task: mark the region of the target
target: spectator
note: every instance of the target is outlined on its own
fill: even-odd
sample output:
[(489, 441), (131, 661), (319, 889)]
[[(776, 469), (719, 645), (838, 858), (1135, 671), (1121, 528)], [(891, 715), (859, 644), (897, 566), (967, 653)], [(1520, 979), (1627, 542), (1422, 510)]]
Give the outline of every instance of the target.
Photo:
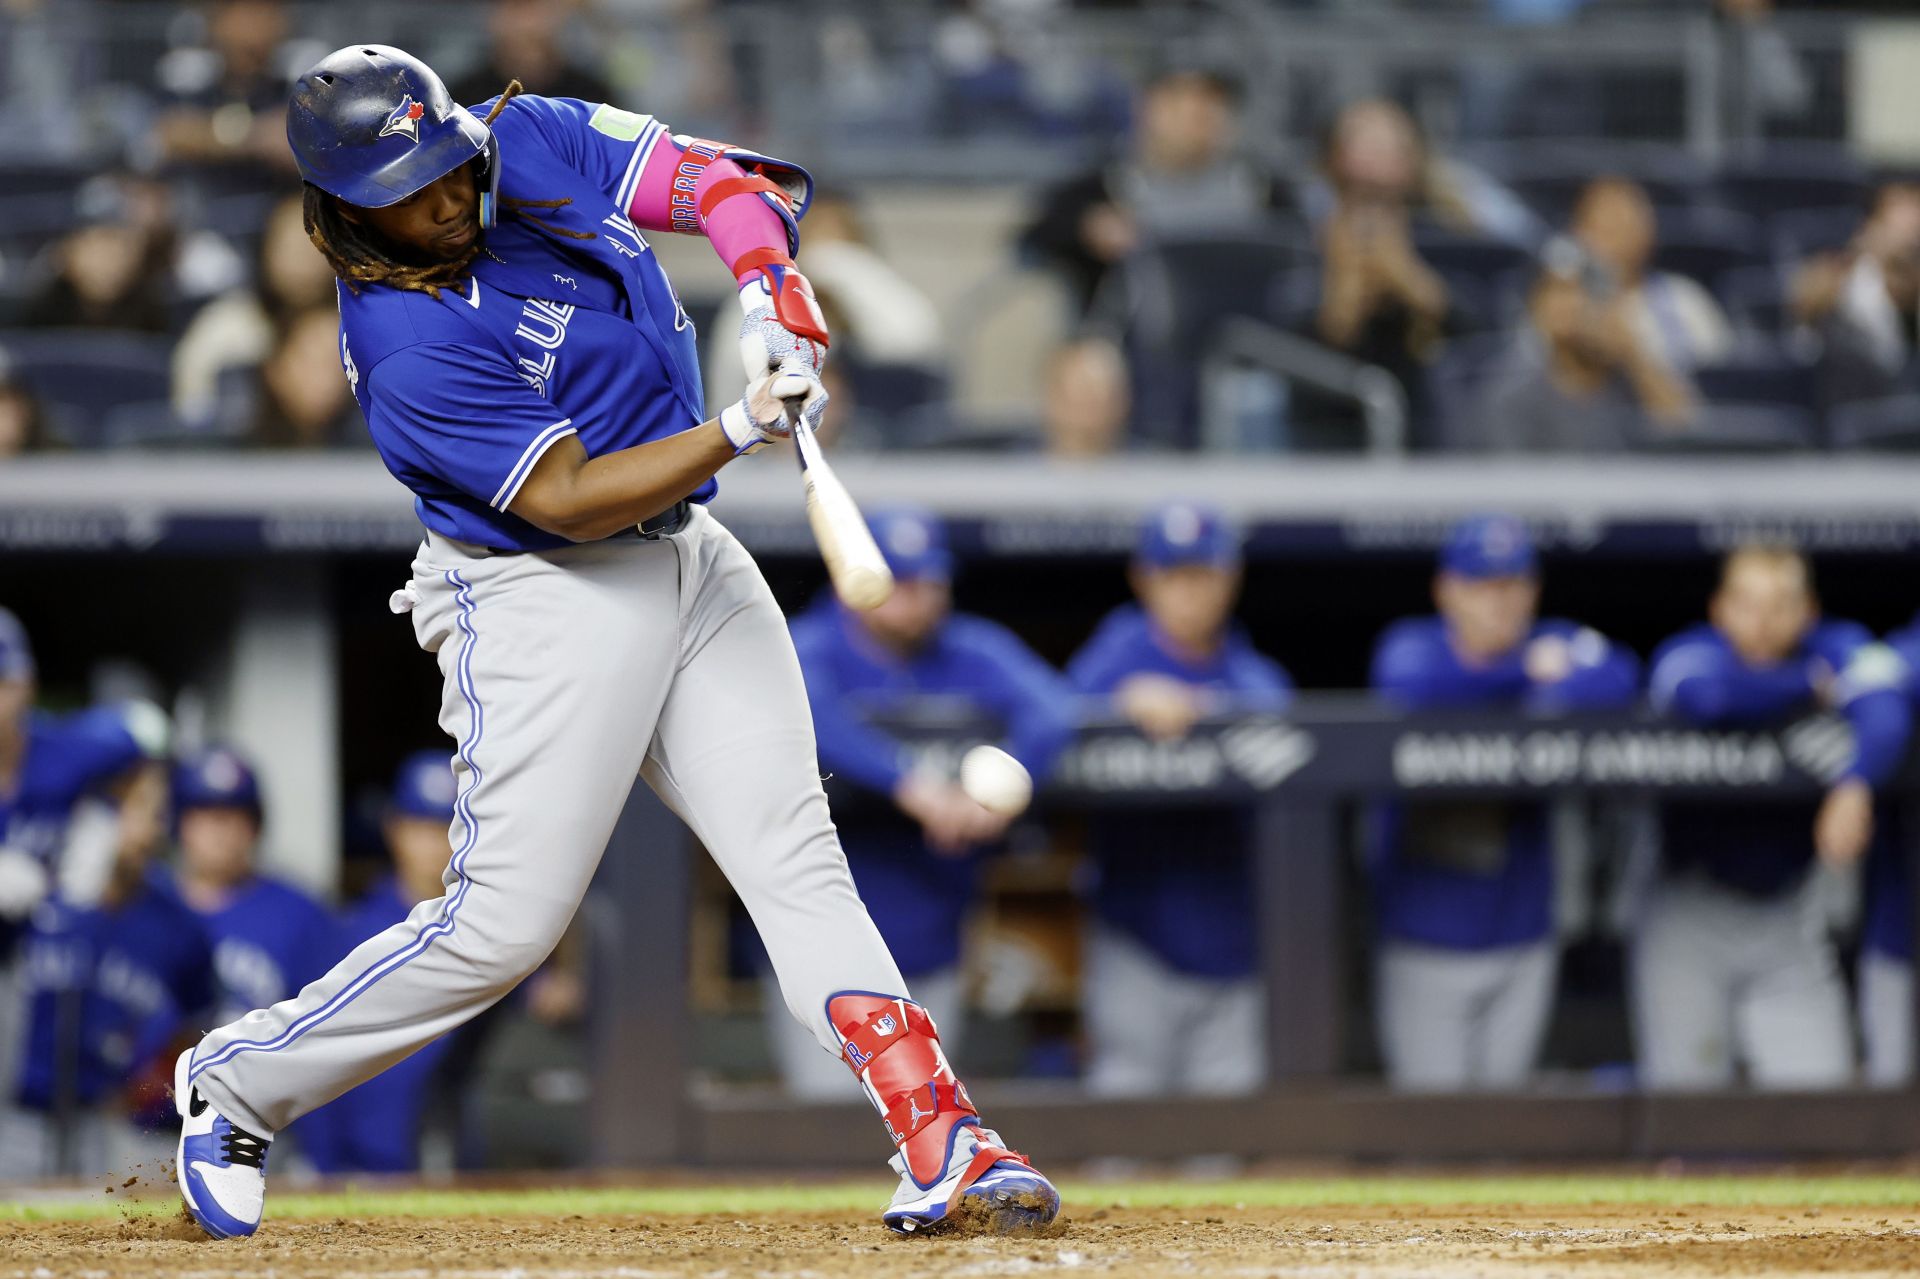
[(1595, 274), (1617, 298), (1640, 347), (1677, 371), (1722, 361), (1732, 352), (1733, 336), (1730, 323), (1714, 297), (1697, 281), (1673, 273), (1649, 270), (1655, 246), (1657, 226), (1653, 206), (1641, 185), (1623, 177), (1602, 177), (1586, 186), (1573, 211), (1571, 235), (1587, 255)]
[(56, 447), (56, 442), (50, 434), (44, 410), (35, 394), (11, 367), (0, 361), (0, 459), (45, 451)]
[(1049, 454), (1063, 458), (1099, 457), (1123, 449), (1131, 410), (1131, 393), (1124, 359), (1118, 348), (1104, 338), (1089, 336), (1070, 340), (1054, 351), (1047, 361), (1043, 398), (1042, 445)]
[(238, 282), (241, 262), (225, 242), (210, 232), (184, 233), (176, 223), (168, 188), (152, 179), (125, 173), (107, 173), (88, 180), (76, 193), (74, 227), (50, 248), (52, 275), (28, 303), (24, 320), (29, 327), (84, 327), (160, 333), (170, 332), (180, 314)]
[(1090, 307), (1108, 271), (1146, 240), (1190, 232), (1254, 227), (1291, 205), (1287, 188), (1274, 174), (1239, 153), (1239, 88), (1221, 74), (1175, 69), (1156, 76), (1141, 94), (1133, 136), (1124, 154), (1047, 192), (1038, 215), (1019, 237), (1022, 254), (1052, 266), (1069, 286), (1083, 311)]
[(1818, 373), (1824, 399), (1830, 403), (1877, 398), (1899, 391), (1912, 365), (1920, 316), (1920, 183), (1897, 182), (1881, 187), (1854, 242), (1843, 251), (1818, 255), (1799, 268), (1791, 287), (1790, 308), (1795, 320), (1816, 330), (1823, 342)]
[(1856, 623), (1821, 618), (1807, 561), (1791, 550), (1749, 545), (1728, 555), (1707, 623), (1680, 633), (1657, 651), (1649, 684), (1653, 706), (1687, 723), (1710, 727), (1770, 728), (1822, 707), (1843, 714), (1853, 730), (1849, 752), (1820, 802), (1785, 800), (1741, 804), (1669, 802), (1660, 805), (1660, 867), (1632, 940), (1631, 995), (1642, 1082), (1650, 1089), (1688, 1090), (1730, 1087), (1739, 1065), (1756, 1088), (1795, 1090), (1844, 1087), (1853, 1077), (1853, 1052), (1844, 985), (1833, 946), (1820, 922), (1817, 866), (1852, 867), (1867, 854), (1875, 836), (1874, 792), (1903, 761), (1910, 725), (1903, 662)]
[(251, 286), (227, 292), (196, 313), (174, 351), (172, 399), (175, 414), (183, 423), (206, 424), (216, 416), (221, 375), (229, 369), (256, 367), (269, 356), (276, 330), (289, 325), (300, 311), (332, 305), (335, 287), (333, 272), (305, 233), (301, 197), (289, 197), (273, 205), (261, 233)]
[(19, 1077), (0, 1150), (0, 1180), (109, 1173), (148, 1159), (164, 1167), (172, 1150), (170, 1064), (184, 1036), (193, 1033), (213, 1005), (214, 987), (209, 945), (195, 918), (151, 869), (164, 830), (165, 780), (158, 766), (137, 770), (121, 792), (115, 842), (105, 879), (89, 894), (78, 893), (66, 882), (35, 911), (25, 945), (25, 1024), (18, 1045)]
[[(1912, 1083), (1915, 1073), (1913, 853), (1903, 830), (1873, 841), (1865, 877), (1865, 896), (1857, 969), (1857, 1000), (1863, 1050), (1862, 1073), (1864, 1084), (1877, 1088), (1904, 1088)], [(1886, 638), (1888, 644), (1904, 663), (1909, 706), (1920, 703), (1920, 616)], [(1906, 823), (1915, 819), (1910, 806), (1901, 814)]]
[[(1250, 810), (1205, 807), (1130, 812), (1092, 819), (1088, 845), (1098, 876), (1091, 898), (1096, 922), (1088, 940), (1083, 1011), (1089, 1042), (1088, 1086), (1096, 1095), (1243, 1094), (1258, 1090), (1267, 1077), (1262, 989), (1257, 977)], [(1153, 739), (1180, 739), (1208, 715), (1283, 710), (1291, 700), (1292, 682), (1282, 667), (1260, 654), (1230, 618), (1241, 584), (1240, 534), (1217, 511), (1175, 503), (1152, 514), (1142, 528), (1130, 576), (1136, 600), (1109, 615), (1067, 668), (1074, 687), (1105, 702)]]
[[(404, 922), (417, 905), (443, 896), (443, 878), (452, 854), (448, 831), (455, 820), (455, 782), (446, 752), (427, 750), (408, 755), (397, 774), (381, 829), (394, 869), (342, 915), (333, 949), (337, 957)], [(319, 1171), (331, 1174), (356, 1172), (399, 1173), (419, 1170), (422, 1129), (432, 1101), (432, 1088), (453, 1039), (441, 1038), (306, 1117), (308, 1152)]]
[(1613, 281), (1578, 247), (1562, 241), (1552, 246), (1529, 294), (1529, 324), (1494, 371), (1465, 419), (1448, 424), (1448, 441), (1455, 447), (1494, 452), (1600, 453), (1625, 451), (1689, 424), (1697, 411), (1692, 385), (1646, 345), (1625, 299), (1612, 292)]
[[(1551, 1016), (1558, 963), (1553, 914), (1553, 856), (1549, 806), (1540, 802), (1394, 801), (1375, 809), (1368, 853), (1378, 930), (1376, 1011), (1382, 1052), (1392, 1086), (1410, 1091), (1455, 1091), (1519, 1087), (1530, 1077)], [(1495, 705), (1548, 713), (1627, 705), (1637, 692), (1638, 664), (1633, 655), (1587, 626), (1536, 617), (1540, 586), (1535, 548), (1526, 527), (1508, 516), (1484, 516), (1461, 522), (1447, 538), (1433, 587), (1438, 616), (1402, 620), (1387, 629), (1374, 654), (1372, 684), (1386, 701), (1410, 713)]]
[(166, 102), (155, 125), (155, 146), (162, 160), (217, 175), (223, 190), (262, 190), (287, 183), (294, 167), (285, 137), (285, 108), (289, 74), (280, 57), (289, 24), (282, 0), (213, 0), (206, 16), (206, 44), (172, 50), (158, 62), (159, 85)]
[[(955, 698), (994, 721), (1003, 746), (1040, 778), (1071, 736), (1072, 706), (1061, 678), (1006, 630), (984, 618), (951, 613), (951, 559), (942, 525), (932, 513), (903, 509), (873, 514), (874, 535), (897, 581), (892, 596), (877, 609), (858, 613), (826, 597), (793, 621), (793, 637), (809, 692), (822, 770), (856, 791), (855, 801), (835, 808), (836, 822), (853, 880), (916, 998), (936, 1017), (949, 1053), (964, 1035), (960, 964), (963, 923), (976, 895), (982, 855), (1001, 841), (1009, 821), (976, 804), (947, 774), (920, 768), (903, 742), (868, 719), (875, 713), (927, 694)], [(826, 1054), (784, 1009), (770, 975), (766, 983), (769, 1030), (786, 1087), (799, 1096), (836, 1099), (845, 1092), (845, 1064)]]
[[(1409, 116), (1392, 103), (1372, 99), (1348, 106), (1330, 128), (1323, 151), (1321, 180), (1306, 195), (1316, 223), (1322, 261), (1306, 312), (1292, 321), (1317, 340), (1357, 360), (1386, 369), (1403, 388), (1417, 427), (1425, 420), (1425, 369), (1454, 318), (1449, 285), (1422, 259), (1413, 241), (1418, 227), (1435, 225), (1478, 234), (1483, 219), (1450, 169), (1430, 160)], [(1351, 408), (1305, 386), (1297, 387), (1289, 414), (1307, 428), (1349, 421)]]
[(338, 316), (332, 308), (312, 308), (296, 314), (281, 328), (259, 370), (254, 424), (247, 442), (263, 448), (322, 448), (365, 443), (360, 417), (341, 366)]
[(492, 0), (487, 15), (489, 43), (486, 61), (450, 83), (449, 92), (455, 102), (471, 106), (499, 95), (510, 80), (519, 79), (531, 93), (552, 97), (569, 97), (596, 104), (614, 99), (614, 90), (596, 71), (580, 65), (568, 52), (562, 42), (570, 6), (561, 0)]
[(1302, 205), (1309, 218), (1324, 231), (1328, 220), (1364, 221), (1385, 211), (1396, 220), (1416, 227), (1484, 237), (1529, 248), (1540, 242), (1543, 229), (1519, 197), (1473, 167), (1432, 154), (1411, 116), (1397, 104), (1383, 99), (1364, 99), (1348, 105), (1336, 116), (1323, 141), (1319, 174), (1302, 192)]
[(264, 812), (255, 770), (234, 750), (216, 747), (177, 762), (172, 776), (172, 802), (180, 858), (174, 875), (180, 899), (200, 918), (213, 947), (219, 999), (218, 1020), (223, 1023), (291, 997), (330, 966), (336, 957), (333, 927), (323, 906), (301, 890), (259, 872), (258, 859)]

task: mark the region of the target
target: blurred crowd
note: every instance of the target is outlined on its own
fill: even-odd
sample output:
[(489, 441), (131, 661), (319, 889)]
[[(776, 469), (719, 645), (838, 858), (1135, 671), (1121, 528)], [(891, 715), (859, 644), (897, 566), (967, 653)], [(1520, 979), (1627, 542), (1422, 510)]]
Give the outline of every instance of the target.
[[(841, 120), (870, 97), (871, 129), (1072, 142), (1026, 170), (1028, 212), (999, 256), (1057, 282), (1067, 322), (1031, 336), (1049, 347), (1025, 421), (972, 420), (956, 393), (970, 320), (927, 283), (924, 261), (881, 250), (870, 215), (888, 194), (832, 182), (836, 153), (800, 156), (829, 179), (806, 225), (801, 259), (836, 335), (831, 424), (841, 448), (997, 448), (1081, 456), (1139, 450), (1426, 450), (1588, 452), (1904, 447), (1920, 441), (1914, 317), (1920, 310), (1920, 184), (1863, 168), (1835, 143), (1742, 150), (1717, 167), (1667, 148), (1602, 149), (1564, 141), (1452, 155), (1392, 96), (1331, 106), (1315, 154), (1276, 165), (1269, 103), (1229, 58), (1173, 54), (1125, 74), (1060, 32), (1061, 4), (980, 3), (930, 9), (930, 78), (909, 86), (878, 45), (888, 28), (834, 10), (809, 46)], [(94, 10), (169, 14), (164, 54), (140, 75), (97, 69), (83, 120), (43, 121), (55, 70), (34, 59), (36, 23), (54, 16), (42, 0), (8, 0), (20, 102), (0, 163), (0, 454), (107, 447), (359, 448), (366, 443), (333, 352), (331, 278), (306, 239), (282, 121), (288, 79), (326, 49), (308, 13), (280, 0), (96, 1)], [(516, 76), (532, 91), (671, 110), (670, 125), (750, 142), (764, 123), (747, 52), (728, 44), (724, 5), (587, 0), (487, 0), (445, 71), (459, 101), (481, 101)], [(1765, 0), (1622, 9), (1713, 16), (1746, 47), (1735, 86), (1772, 112), (1791, 112), (1811, 91)], [(1581, 97), (1583, 83), (1513, 73), (1471, 77), (1451, 137), (1516, 139)], [(1488, 22), (1517, 28), (1606, 17), (1609, 3), (1479, 5)], [(78, 130), (110, 161), (85, 171), (48, 159)], [(1583, 139), (1605, 127), (1599, 116), (1564, 126)], [(1099, 155), (1079, 173), (1059, 155)], [(31, 128), (47, 146), (16, 146)]]
[[(1810, 564), (1794, 550), (1757, 543), (1730, 551), (1700, 620), (1643, 657), (1576, 620), (1540, 616), (1540, 562), (1526, 524), (1497, 513), (1461, 521), (1437, 556), (1428, 612), (1416, 602), (1377, 639), (1370, 683), (1380, 703), (1411, 716), (1477, 707), (1543, 716), (1644, 707), (1681, 725), (1813, 733), (1827, 789), (1817, 796), (1764, 795), (1738, 807), (1696, 800), (1619, 800), (1602, 816), (1570, 800), (1379, 798), (1368, 802), (1357, 862), (1369, 917), (1374, 1054), (1392, 1087), (1424, 1093), (1522, 1089), (1538, 1081), (1567, 946), (1605, 915), (1626, 953), (1631, 1062), (1619, 1082), (1654, 1090), (1896, 1088), (1914, 1079), (1913, 892), (1897, 794), (1920, 690), (1920, 620), (1884, 638), (1821, 611)], [(35, 708), (35, 659), (19, 621), (0, 610), (0, 1039), (9, 1073), (0, 1178), (124, 1166), (166, 1132), (166, 1063), (204, 1029), (285, 998), (389, 926), (434, 917), (461, 822), (445, 748), (407, 757), (376, 817), (388, 863), (338, 912), (260, 869), (265, 803), (252, 765), (229, 746), (167, 752), (165, 716), (149, 705), (109, 705), (58, 717)], [(949, 1050), (964, 1053), (981, 999), (970, 935), (993, 865), (1059, 833), (981, 806), (901, 714), (932, 704), (960, 710), (1044, 782), (1083, 725), (1123, 725), (1157, 743), (1290, 710), (1294, 681), (1234, 620), (1244, 567), (1240, 533), (1218, 510), (1175, 501), (1142, 521), (1128, 573), (1133, 599), (1103, 618), (1061, 671), (992, 619), (953, 609), (954, 560), (940, 519), (916, 507), (876, 511), (871, 526), (898, 584), (883, 606), (857, 613), (826, 592), (791, 620), (848, 868), (914, 994), (938, 1018)], [(1108, 1097), (1250, 1094), (1269, 1078), (1252, 809), (1217, 799), (1088, 813), (1078, 832), (1076, 897), (1045, 927), (1071, 937), (1075, 1016), (1064, 1063), (1035, 1065)], [(590, 1014), (579, 939), (566, 941), (508, 1005), (301, 1120), (291, 1131), (301, 1166), (322, 1172), (415, 1170), (434, 1131), (442, 1165), (477, 1166), (473, 1125), (463, 1120), (482, 1041), (504, 1016), (565, 1027)], [(761, 956), (768, 1057), (794, 1097), (846, 1100), (845, 1072), (788, 1014)], [(1607, 831), (1625, 832), (1607, 857), (1593, 853)], [(1815, 714), (1845, 725), (1806, 731)]]

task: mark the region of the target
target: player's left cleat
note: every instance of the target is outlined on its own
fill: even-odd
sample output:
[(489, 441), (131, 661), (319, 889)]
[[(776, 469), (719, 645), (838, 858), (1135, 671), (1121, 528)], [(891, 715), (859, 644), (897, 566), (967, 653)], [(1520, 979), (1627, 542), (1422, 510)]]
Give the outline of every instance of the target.
[(1058, 1191), (1022, 1155), (1004, 1148), (996, 1132), (974, 1125), (955, 1128), (954, 1148), (943, 1176), (929, 1188), (919, 1185), (908, 1170), (905, 1155), (897, 1154), (891, 1162), (902, 1182), (882, 1219), (889, 1228), (901, 1234), (937, 1233), (948, 1230), (976, 1233), (1011, 1234), (1036, 1231), (1052, 1223), (1060, 1207)]
[(890, 1164), (903, 1180), (882, 1220), (902, 1235), (949, 1229), (974, 1233), (1014, 1233), (1048, 1226), (1059, 1213), (1059, 1195), (1051, 1183), (980, 1121), (979, 1113), (943, 1055), (936, 1026), (923, 1007), (903, 997), (861, 992), (839, 992), (827, 1000), (828, 1019), (841, 1039), (842, 1056), (880, 1112), (898, 1151)]
[(175, 1162), (178, 1182), (188, 1213), (200, 1227), (215, 1239), (251, 1236), (259, 1226), (264, 1209), (265, 1163), (270, 1141), (243, 1130), (213, 1108), (188, 1081), (191, 1048), (177, 1058), (174, 1084), (175, 1106), (183, 1124)]

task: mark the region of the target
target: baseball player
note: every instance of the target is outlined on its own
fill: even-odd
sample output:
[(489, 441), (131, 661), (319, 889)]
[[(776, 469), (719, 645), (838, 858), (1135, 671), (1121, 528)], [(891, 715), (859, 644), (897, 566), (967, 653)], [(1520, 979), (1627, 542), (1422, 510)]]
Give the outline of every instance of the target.
[[(14, 614), (0, 607), (0, 972), (24, 922), (64, 873), (73, 895), (88, 900), (97, 896), (116, 854), (118, 831), (111, 809), (142, 762), (164, 750), (165, 725), (149, 707), (99, 707), (64, 717), (35, 710), (36, 662), (26, 631)], [(13, 1043), (4, 1019), (0, 1017), (0, 1043)]]
[[(445, 752), (426, 749), (407, 756), (397, 772), (381, 828), (394, 870), (345, 911), (340, 922), (341, 952), (404, 921), (420, 903), (438, 899), (451, 854), (447, 831), (456, 818), (454, 777)], [(306, 1151), (322, 1173), (418, 1171), (420, 1160), (419, 1144), (431, 1086), (452, 1040), (443, 1036), (314, 1112), (303, 1121)]]
[[(1134, 1096), (1176, 1092), (1226, 1094), (1253, 1092), (1266, 1080), (1265, 1033), (1253, 910), (1250, 811), (1203, 807), (1102, 816), (1089, 823), (1089, 848), (1098, 877), (1091, 897), (1096, 921), (1087, 943), (1084, 1015), (1090, 1043), (1089, 1089), (1104, 1096)], [(1218, 511), (1178, 502), (1156, 511), (1142, 524), (1130, 576), (1137, 602), (1111, 612), (1069, 665), (1068, 676), (1079, 691), (1101, 698), (1152, 738), (1180, 738), (1205, 716), (1234, 712), (1280, 712), (1291, 702), (1292, 680), (1277, 663), (1257, 652), (1231, 617), (1241, 582), (1240, 535)]]
[[(1875, 839), (1869, 853), (1857, 972), (1857, 999), (1863, 1052), (1862, 1071), (1864, 1082), (1873, 1087), (1895, 1088), (1907, 1086), (1913, 1080), (1915, 1051), (1912, 869), (1910, 845), (1897, 833)], [(1888, 636), (1886, 642), (1904, 662), (1909, 705), (1920, 702), (1920, 617)]]
[[(432, 69), (396, 48), (356, 44), (332, 54), (295, 81), (287, 121), (313, 237), (339, 276), (343, 367), (384, 461), (413, 493), (426, 533), (407, 586), (393, 597), (444, 676), (441, 726), (455, 740), (456, 816), (444, 893), (361, 946), (295, 997), (215, 1030), (178, 1062), (182, 1191), (190, 1212), (213, 1235), (250, 1235), (261, 1220), (268, 1143), (279, 1129), (489, 1007), (543, 961), (575, 912), (637, 773), (689, 824), (740, 894), (768, 950), (788, 1007), (828, 1053), (841, 1055), (895, 1138), (900, 1187), (882, 1217), (902, 1233), (934, 1228), (957, 1212), (995, 1230), (1034, 1227), (1057, 1214), (1058, 1192), (981, 1121), (852, 885), (820, 784), (805, 687), (781, 613), (751, 557), (705, 508), (723, 465), (789, 432), (789, 409), (817, 420), (827, 404), (817, 376), (828, 338), (793, 256), (811, 182), (799, 167), (704, 140), (672, 137), (658, 121), (615, 108), (507, 91), (472, 111), (452, 102)], [(747, 392), (712, 419), (703, 410), (694, 332), (646, 238), (651, 230), (705, 234), (741, 285)]]
[(1631, 996), (1642, 1083), (1653, 1089), (1711, 1089), (1732, 1085), (1737, 1063), (1757, 1088), (1806, 1089), (1845, 1086), (1855, 1066), (1844, 985), (1826, 923), (1815, 865), (1853, 866), (1866, 854), (1875, 834), (1874, 788), (1890, 776), (1904, 756), (1910, 725), (1903, 662), (1859, 624), (1821, 617), (1808, 563), (1794, 551), (1754, 546), (1729, 554), (1706, 623), (1680, 633), (1657, 650), (1649, 682), (1653, 707), (1686, 722), (1706, 726), (1772, 726), (1824, 706), (1844, 715), (1854, 735), (1821, 802), (1665, 802), (1659, 812), (1659, 866), (1631, 945)]
[(172, 776), (172, 800), (179, 856), (174, 878), (181, 900), (200, 917), (213, 946), (222, 1022), (290, 997), (327, 969), (338, 954), (332, 922), (324, 906), (296, 887), (260, 873), (256, 865), (263, 820), (263, 808), (255, 770), (231, 748), (215, 747), (177, 761)]
[(215, 1002), (211, 950), (202, 929), (153, 860), (164, 834), (165, 774), (154, 767), (137, 775), (123, 797), (120, 831), (107, 874), (91, 900), (75, 900), (62, 886), (35, 909), (22, 946), (26, 1014), (19, 1046), (20, 1068), (0, 1152), (0, 1179), (102, 1173), (140, 1158), (156, 1140), (164, 1150), (166, 1062), (190, 1025), (203, 1025)]
[[(1376, 1010), (1382, 1054), (1393, 1086), (1421, 1092), (1508, 1088), (1523, 1085), (1533, 1067), (1551, 1015), (1557, 968), (1553, 913), (1553, 854), (1549, 805), (1540, 803), (1395, 801), (1375, 809), (1368, 853), (1379, 933)], [(1550, 712), (1627, 705), (1636, 695), (1639, 667), (1635, 656), (1588, 627), (1536, 616), (1540, 586), (1536, 550), (1526, 526), (1508, 516), (1468, 518), (1453, 529), (1442, 550), (1433, 590), (1438, 615), (1404, 620), (1388, 628), (1374, 653), (1372, 683), (1385, 700), (1410, 712), (1499, 705)]]
[[(963, 923), (978, 894), (982, 852), (1000, 840), (1009, 822), (975, 803), (949, 776), (918, 768), (899, 741), (868, 720), (900, 700), (931, 696), (954, 698), (995, 721), (1003, 735), (1000, 745), (1040, 778), (1072, 736), (1073, 702), (1058, 674), (1003, 627), (984, 618), (951, 612), (952, 559), (943, 525), (931, 512), (904, 508), (871, 513), (870, 528), (897, 582), (888, 602), (866, 613), (854, 612), (828, 594), (793, 622), (792, 634), (808, 689), (822, 769), (886, 801), (843, 816), (839, 831), (853, 879), (900, 968), (955, 1042), (962, 1013), (961, 955)], [(822, 1057), (786, 1018), (774, 1016), (770, 1029), (783, 1078), (791, 1092), (813, 1098), (835, 1096), (835, 1079), (818, 1068)]]

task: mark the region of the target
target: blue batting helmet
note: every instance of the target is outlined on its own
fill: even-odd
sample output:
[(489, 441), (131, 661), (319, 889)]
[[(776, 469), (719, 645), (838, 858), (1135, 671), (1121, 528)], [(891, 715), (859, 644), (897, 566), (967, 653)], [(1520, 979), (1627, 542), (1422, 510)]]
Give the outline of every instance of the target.
[(287, 116), (287, 137), (303, 179), (353, 206), (372, 208), (391, 206), (474, 159), (483, 159), (481, 225), (491, 225), (500, 170), (498, 145), (489, 128), (471, 112), (453, 102), (443, 82), (424, 62), (397, 48), (370, 44), (349, 46), (331, 54), (295, 80)]
[(216, 746), (177, 761), (172, 778), (172, 797), (175, 815), (195, 808), (237, 808), (249, 811), (258, 821), (263, 811), (257, 776), (245, 759), (232, 749)]

